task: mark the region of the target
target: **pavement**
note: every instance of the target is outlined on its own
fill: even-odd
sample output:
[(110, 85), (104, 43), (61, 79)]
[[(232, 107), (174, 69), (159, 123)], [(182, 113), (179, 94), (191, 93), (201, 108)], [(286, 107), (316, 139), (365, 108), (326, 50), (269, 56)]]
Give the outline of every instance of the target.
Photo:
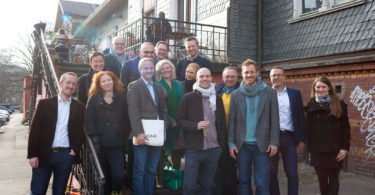
[[(1, 127), (0, 131), (4, 131), (0, 135), (0, 187), (1, 191), (0, 194), (19, 195), (27, 195), (29, 194), (31, 175), (31, 169), (26, 158), (27, 150), (27, 135), (28, 127), (21, 124), (23, 113), (13, 113), (10, 120), (5, 126)], [(375, 194), (375, 177), (367, 177), (352, 173), (342, 171), (340, 175), (340, 195), (371, 195)], [(299, 191), (299, 195), (316, 195), (320, 194), (317, 178), (313, 168), (303, 163), (299, 163), (299, 176), (300, 180)], [(282, 164), (280, 164), (279, 177), (281, 195), (287, 194), (287, 182), (286, 177), (282, 169)], [(47, 195), (51, 194), (49, 191)]]

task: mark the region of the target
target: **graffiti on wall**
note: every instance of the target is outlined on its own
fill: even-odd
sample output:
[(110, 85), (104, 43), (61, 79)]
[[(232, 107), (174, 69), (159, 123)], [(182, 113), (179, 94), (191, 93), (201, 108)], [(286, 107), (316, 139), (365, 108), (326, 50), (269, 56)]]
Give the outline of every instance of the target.
[(367, 149), (365, 150), (365, 154), (368, 154), (367, 159), (371, 158), (371, 157), (375, 158), (375, 104), (374, 100), (373, 95), (375, 95), (375, 86), (367, 92), (364, 91), (357, 85), (353, 91), (352, 92), (350, 97), (350, 101), (357, 109), (360, 113), (361, 118), (364, 120), (361, 124), (360, 128), (360, 132), (365, 133), (367, 133), (366, 138), (365, 136)]

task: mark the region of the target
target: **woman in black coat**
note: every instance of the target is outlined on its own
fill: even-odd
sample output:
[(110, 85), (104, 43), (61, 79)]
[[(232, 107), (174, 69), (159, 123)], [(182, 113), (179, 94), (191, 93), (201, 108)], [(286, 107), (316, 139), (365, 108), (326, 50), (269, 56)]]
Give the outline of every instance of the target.
[(89, 91), (89, 99), (87, 105), (85, 117), (85, 128), (93, 143), (98, 154), (99, 160), (107, 180), (106, 185), (104, 190), (106, 195), (111, 193), (111, 191), (116, 194), (121, 192), (124, 182), (125, 151), (125, 146), (127, 142), (129, 133), (129, 128), (128, 113), (126, 97), (123, 93), (123, 89), (120, 81), (115, 74), (109, 71), (103, 71), (95, 74)]
[(312, 88), (311, 99), (307, 106), (307, 129), (308, 149), (311, 154), (311, 166), (313, 166), (318, 176), (320, 190), (322, 195), (334, 195), (338, 194), (339, 188), (339, 176), (340, 170), (343, 166), (343, 161), (347, 155), (350, 145), (350, 128), (346, 103), (338, 98), (330, 81), (325, 77), (319, 77), (315, 79)]

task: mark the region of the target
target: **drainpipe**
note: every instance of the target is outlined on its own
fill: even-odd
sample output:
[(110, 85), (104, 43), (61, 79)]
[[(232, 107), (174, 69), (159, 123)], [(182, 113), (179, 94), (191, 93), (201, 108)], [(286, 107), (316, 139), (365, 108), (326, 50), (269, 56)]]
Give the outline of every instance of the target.
[(258, 68), (262, 69), (262, 1), (260, 1), (262, 0), (258, 1), (258, 50), (257, 54)]

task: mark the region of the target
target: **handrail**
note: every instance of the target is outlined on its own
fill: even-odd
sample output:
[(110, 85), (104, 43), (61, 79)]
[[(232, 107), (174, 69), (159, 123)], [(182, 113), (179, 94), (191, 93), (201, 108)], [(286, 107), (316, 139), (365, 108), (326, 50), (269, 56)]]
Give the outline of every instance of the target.
[[(88, 136), (86, 131), (85, 130), (85, 135), (87, 139), (88, 144), (90, 149), (89, 151), (90, 151), (93, 157), (94, 163), (100, 165), (100, 163), (96, 153), (96, 151), (92, 142), (91, 138)], [(105, 182), (105, 178), (104, 173), (101, 167), (102, 166), (99, 166), (97, 167), (99, 175), (101, 181)]]
[[(53, 66), (52, 60), (49, 54), (48, 48), (47, 48), (43, 34), (44, 34), (42, 29), (40, 29), (40, 39), (42, 44), (41, 45), (43, 53), (45, 54), (44, 57), (47, 58), (47, 67), (43, 67), (48, 69), (51, 74), (48, 75), (52, 77), (53, 87), (53, 89), (56, 94), (53, 95), (57, 95), (60, 91), (60, 89), (58, 83), (59, 83), (56, 74), (55, 70)], [(43, 64), (44, 66), (44, 63)]]
[(210, 24), (197, 23), (177, 20), (163, 19), (168, 23), (163, 23), (167, 30), (161, 31), (151, 25), (157, 20), (159, 21), (155, 22), (156, 26), (158, 25), (160, 20), (159, 18), (141, 16), (143, 17), (134, 21), (130, 24), (116, 30), (117, 34), (118, 35), (123, 37), (127, 44), (126, 53), (130, 53), (129, 57), (138, 56), (138, 50), (144, 41), (151, 42), (154, 44), (161, 40), (166, 41), (169, 48), (169, 59), (176, 60), (185, 56), (186, 52), (184, 45), (184, 40), (189, 37), (194, 36), (196, 37), (199, 43), (199, 54), (207, 58), (212, 62), (219, 63), (224, 63), (228, 62), (227, 26), (217, 26)]

